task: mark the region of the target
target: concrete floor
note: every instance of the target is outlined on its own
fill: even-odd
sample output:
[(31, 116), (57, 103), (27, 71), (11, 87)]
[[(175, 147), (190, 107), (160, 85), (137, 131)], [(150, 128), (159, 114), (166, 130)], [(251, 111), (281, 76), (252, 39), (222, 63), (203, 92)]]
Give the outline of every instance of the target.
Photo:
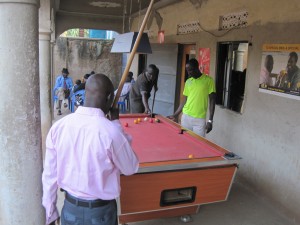
[[(295, 225), (296, 223), (292, 222), (275, 208), (268, 203), (264, 201), (249, 190), (239, 183), (234, 183), (228, 201), (220, 203), (215, 203), (201, 206), (198, 214), (192, 215), (193, 221), (187, 224), (192, 225)], [(133, 223), (131, 224), (138, 225), (180, 225), (184, 224), (180, 220), (180, 218), (170, 218), (166, 219), (162, 219), (142, 222)]]
[[(294, 225), (299, 224), (287, 218), (287, 217), (275, 207), (258, 196), (240, 183), (234, 183), (228, 200), (226, 202), (216, 203), (201, 206), (198, 214), (192, 216), (192, 221), (186, 224), (191, 225)], [(131, 223), (128, 225), (183, 225), (183, 223), (179, 217), (169, 218), (145, 221), (141, 222)], [(60, 211), (63, 204), (63, 194), (59, 192), (58, 207)]]
[[(285, 216), (284, 213), (279, 211), (277, 207), (264, 200), (262, 197), (256, 194), (246, 187), (241, 183), (237, 182), (233, 184), (229, 198), (226, 202), (216, 203), (201, 206), (198, 214), (192, 216), (192, 222), (186, 223), (190, 225), (295, 225), (299, 224)], [(129, 225), (180, 225), (185, 224), (177, 217), (173, 218), (169, 218), (132, 223)], [(59, 210), (61, 210), (63, 203), (63, 194), (59, 191), (58, 206)], [(68, 109), (62, 109), (63, 116), (54, 115), (54, 119), (55, 121), (70, 113)]]

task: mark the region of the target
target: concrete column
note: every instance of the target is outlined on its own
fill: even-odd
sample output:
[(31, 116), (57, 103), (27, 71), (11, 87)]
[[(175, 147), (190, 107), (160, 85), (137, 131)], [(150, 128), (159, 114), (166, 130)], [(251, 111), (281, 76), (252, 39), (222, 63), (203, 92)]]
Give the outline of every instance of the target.
[(50, 31), (40, 31), (39, 36), (39, 67), (40, 89), (40, 100), (41, 122), (42, 143), (43, 155), (44, 157), (45, 153), (45, 142), (47, 134), (50, 128), (52, 123), (51, 96), (52, 91), (51, 90), (51, 62), (50, 41), (51, 35)]
[(44, 211), (41, 204), (42, 190), (41, 178), (42, 170), (42, 162), (41, 139), (39, 86), (38, 65), (38, 14), (39, 0), (0, 0), (0, 73), (1, 83), (0, 94), (1, 98), (0, 115), (0, 200), (0, 224), (14, 225), (19, 224), (41, 225), (44, 224)]

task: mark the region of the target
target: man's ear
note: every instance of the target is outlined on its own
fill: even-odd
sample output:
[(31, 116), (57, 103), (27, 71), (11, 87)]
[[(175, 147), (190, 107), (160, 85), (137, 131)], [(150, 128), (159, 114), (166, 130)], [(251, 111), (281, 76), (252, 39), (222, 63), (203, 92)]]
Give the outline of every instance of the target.
[(111, 93), (107, 96), (106, 101), (106, 102), (110, 101), (111, 95)]

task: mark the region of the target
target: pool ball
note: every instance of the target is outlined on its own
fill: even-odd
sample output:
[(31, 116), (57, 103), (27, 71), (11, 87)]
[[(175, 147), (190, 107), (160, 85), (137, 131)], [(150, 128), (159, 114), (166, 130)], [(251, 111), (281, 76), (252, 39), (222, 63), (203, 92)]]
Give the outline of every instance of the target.
[(192, 159), (190, 158), (194, 158), (193, 154), (189, 154), (188, 157), (188, 158)]
[(155, 119), (155, 122), (160, 123), (160, 120), (159, 119)]
[(127, 127), (128, 127), (128, 123), (125, 123), (124, 126)]
[(138, 122), (141, 122), (141, 120), (142, 119), (138, 118)]
[(138, 121), (136, 120), (134, 120), (134, 124), (138, 124)]
[(153, 123), (153, 119), (151, 117), (150, 122), (151, 123)]
[(146, 117), (145, 116), (144, 121), (147, 121), (148, 119), (148, 117)]

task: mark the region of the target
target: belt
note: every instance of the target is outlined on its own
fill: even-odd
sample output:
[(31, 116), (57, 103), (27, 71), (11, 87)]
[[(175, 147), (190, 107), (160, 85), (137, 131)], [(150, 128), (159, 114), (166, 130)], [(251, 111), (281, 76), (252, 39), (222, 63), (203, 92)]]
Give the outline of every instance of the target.
[(72, 196), (66, 192), (66, 193), (65, 197), (67, 201), (77, 206), (85, 207), (90, 208), (95, 208), (107, 205), (108, 204), (115, 200), (102, 200), (100, 199), (88, 201), (89, 200), (84, 201)]

